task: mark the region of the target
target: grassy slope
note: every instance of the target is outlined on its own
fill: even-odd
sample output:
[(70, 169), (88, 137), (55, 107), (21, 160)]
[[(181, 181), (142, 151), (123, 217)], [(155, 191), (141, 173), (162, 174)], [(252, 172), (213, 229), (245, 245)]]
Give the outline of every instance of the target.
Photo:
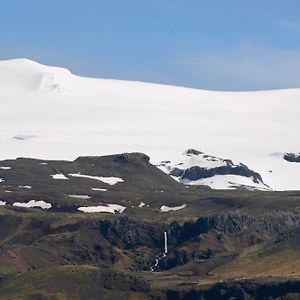
[(145, 293), (149, 291), (149, 285), (143, 280), (137, 276), (127, 273), (117, 273), (110, 271), (103, 271), (96, 267), (95, 266), (65, 266), (29, 272), (29, 273), (13, 275), (0, 282), (0, 299), (7, 300), (28, 299), (44, 299), (59, 300), (72, 299), (77, 300), (88, 299), (92, 300), (101, 299), (146, 299)]

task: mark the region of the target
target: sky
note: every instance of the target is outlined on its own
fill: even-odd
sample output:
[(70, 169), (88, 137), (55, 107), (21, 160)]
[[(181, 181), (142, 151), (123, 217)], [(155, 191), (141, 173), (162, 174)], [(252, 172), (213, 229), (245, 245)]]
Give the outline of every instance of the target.
[(33, 0), (0, 0), (0, 60), (16, 58), (28, 58), (44, 64), (66, 67), (74, 73), (83, 76), (144, 81), (215, 90), (258, 90), (300, 87), (300, 0), (207, 0), (88, 0), (53, 0), (49, 1)]

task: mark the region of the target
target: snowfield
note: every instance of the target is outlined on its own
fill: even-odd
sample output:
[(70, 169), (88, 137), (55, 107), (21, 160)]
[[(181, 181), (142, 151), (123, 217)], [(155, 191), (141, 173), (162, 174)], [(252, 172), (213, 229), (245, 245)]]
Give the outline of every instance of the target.
[(300, 189), (300, 163), (292, 163), (283, 159), (284, 153), (299, 153), (300, 149), (300, 89), (294, 89), (252, 92), (218, 92), (138, 82), (85, 78), (74, 75), (65, 69), (45, 66), (26, 59), (0, 61), (0, 127), (1, 159), (24, 157), (48, 159), (74, 159), (80, 156), (91, 155), (95, 156), (134, 151), (144, 152), (151, 157), (151, 162), (157, 164), (164, 160), (176, 161), (185, 149), (194, 148), (214, 156), (233, 160), (244, 164), (261, 175), (265, 184), (276, 190), (287, 190)]
[(255, 190), (270, 191), (271, 189), (261, 184), (254, 184), (251, 178), (247, 178), (243, 176), (235, 175), (217, 175), (207, 178), (200, 179), (195, 181), (189, 181), (183, 182), (184, 184), (193, 185), (207, 185), (214, 189), (236, 189), (241, 188), (251, 190)]

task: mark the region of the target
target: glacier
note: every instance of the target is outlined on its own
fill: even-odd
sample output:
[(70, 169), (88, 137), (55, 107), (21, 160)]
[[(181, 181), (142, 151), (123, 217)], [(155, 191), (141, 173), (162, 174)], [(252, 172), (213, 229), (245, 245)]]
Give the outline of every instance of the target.
[(76, 76), (66, 69), (46, 66), (27, 59), (0, 60), (0, 140), (1, 146), (0, 159), (23, 157), (47, 159), (63, 159), (72, 160), (80, 156), (91, 155), (95, 156), (126, 152), (143, 152), (150, 156), (152, 163), (157, 164), (164, 160), (178, 161), (185, 149), (194, 148), (214, 156), (233, 160), (244, 164), (261, 175), (265, 184), (274, 190), (300, 190), (300, 164), (283, 160), (284, 153), (300, 153), (300, 89), (293, 89), (247, 92), (230, 92), (212, 91), (140, 82), (90, 78)]

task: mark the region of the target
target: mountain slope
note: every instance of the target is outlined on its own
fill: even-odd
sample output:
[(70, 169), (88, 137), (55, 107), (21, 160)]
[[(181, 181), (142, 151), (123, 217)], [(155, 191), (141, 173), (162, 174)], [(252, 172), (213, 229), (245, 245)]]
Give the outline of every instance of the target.
[(178, 160), (184, 149), (194, 148), (217, 157), (225, 158), (242, 163), (259, 174), (266, 185), (275, 190), (288, 190), (299, 189), (300, 164), (292, 163), (283, 159), (285, 153), (299, 153), (300, 145), (299, 103), (300, 89), (252, 92), (217, 92), (136, 82), (85, 78), (73, 75), (68, 70), (44, 66), (26, 59), (18, 59), (0, 62), (0, 126), (1, 158), (29, 157), (51, 159), (73, 159), (81, 155), (100, 155), (135, 151), (147, 153), (151, 157), (151, 161), (158, 164), (162, 160)]
[[(73, 161), (41, 160), (24, 158), (0, 161), (0, 299), (189, 299), (258, 299), (256, 295), (263, 295), (265, 299), (290, 299), (289, 294), (294, 292), (298, 300), (300, 291), (300, 192), (274, 192), (238, 190), (215, 190), (200, 186), (186, 186), (171, 178), (149, 162), (149, 157), (141, 153), (124, 153), (101, 157), (80, 157)], [(185, 152), (187, 159), (182, 166), (187, 167), (190, 159), (210, 167), (242, 167), (225, 160), (203, 154), (191, 149)], [(259, 175), (244, 166), (244, 170), (262, 185)]]

